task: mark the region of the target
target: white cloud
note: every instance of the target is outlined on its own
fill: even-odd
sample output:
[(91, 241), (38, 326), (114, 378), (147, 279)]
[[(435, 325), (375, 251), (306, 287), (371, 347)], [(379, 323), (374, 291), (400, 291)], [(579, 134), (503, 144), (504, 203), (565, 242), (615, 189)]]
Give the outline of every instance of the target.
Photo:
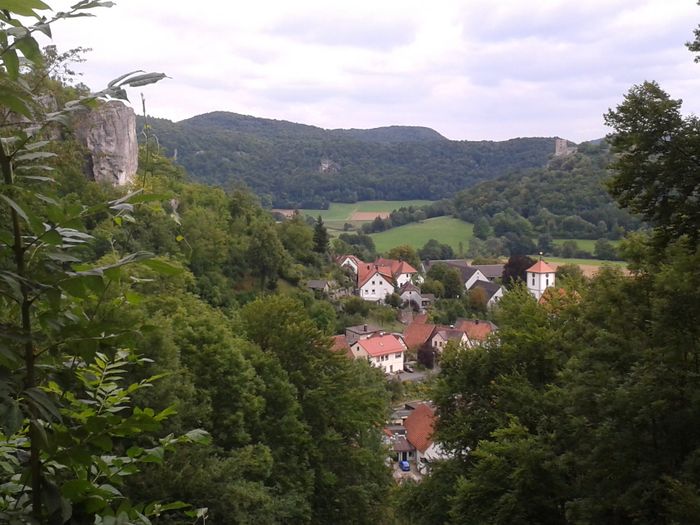
[(331, 127), (373, 127), (395, 124), (426, 125), (453, 139), (504, 139), (516, 136), (563, 136), (576, 141), (603, 136), (602, 113), (619, 102), (631, 84), (654, 78), (675, 97), (684, 99), (688, 113), (700, 108), (700, 70), (683, 46), (700, 20), (700, 7), (677, 0), (608, 0), (523, 2), (519, 0), (443, 0), (437, 3), (414, 0), (357, 0), (353, 3), (318, 0), (235, 2), (224, 0), (201, 0), (195, 4), (169, 0), (121, 0), (112, 9), (96, 10), (97, 17), (56, 24), (54, 41), (63, 49), (80, 45), (94, 48), (81, 67), (85, 82), (95, 89), (131, 68), (166, 72), (172, 79), (144, 89), (150, 114), (178, 120), (208, 111), (223, 110)]

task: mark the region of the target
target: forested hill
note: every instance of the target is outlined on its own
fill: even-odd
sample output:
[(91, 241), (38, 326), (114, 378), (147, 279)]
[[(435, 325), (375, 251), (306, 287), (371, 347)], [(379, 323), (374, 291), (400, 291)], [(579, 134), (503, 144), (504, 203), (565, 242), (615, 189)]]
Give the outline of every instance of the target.
[(382, 199), (444, 198), (479, 182), (517, 171), (545, 166), (554, 150), (554, 138), (519, 138), (501, 142), (483, 141), (450, 141), (430, 128), (394, 126), (365, 130), (327, 130), (312, 126), (222, 112), (214, 112), (178, 122), (149, 118), (149, 123), (166, 155), (175, 157), (196, 180), (226, 187), (242, 183), (276, 207), (321, 207), (330, 202)]

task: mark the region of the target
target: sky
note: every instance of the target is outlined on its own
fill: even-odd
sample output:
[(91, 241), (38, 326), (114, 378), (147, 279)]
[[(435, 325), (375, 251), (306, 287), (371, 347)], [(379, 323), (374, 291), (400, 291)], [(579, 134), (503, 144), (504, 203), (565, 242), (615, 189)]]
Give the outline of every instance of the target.
[[(129, 95), (139, 113), (141, 94), (145, 96), (148, 114), (177, 121), (211, 111), (225, 111), (333, 128), (371, 128), (390, 125), (429, 126), (452, 140), (499, 140), (529, 136), (558, 136), (577, 142), (599, 138), (609, 132), (601, 115), (618, 104), (632, 85), (654, 79), (673, 97), (684, 99), (684, 113), (700, 113), (700, 68), (684, 45), (700, 22), (700, 8), (694, 0), (374, 0), (254, 0), (117, 0), (114, 7), (93, 10), (97, 16), (58, 22), (53, 26), (54, 42), (62, 51), (79, 46), (92, 48), (76, 69), (83, 74), (80, 80), (96, 91), (121, 74), (137, 69), (166, 73), (170, 78), (152, 86), (131, 89)], [(58, 11), (74, 2), (45, 0)]]

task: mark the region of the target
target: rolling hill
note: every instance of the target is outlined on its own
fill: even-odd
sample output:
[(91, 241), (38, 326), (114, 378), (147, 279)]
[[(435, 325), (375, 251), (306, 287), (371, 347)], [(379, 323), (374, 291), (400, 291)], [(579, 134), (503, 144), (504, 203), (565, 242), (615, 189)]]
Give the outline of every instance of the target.
[(354, 129), (325, 129), (308, 125), (223, 112), (213, 112), (178, 122), (161, 119), (149, 119), (150, 126), (165, 154), (176, 158), (196, 180), (227, 187), (243, 184), (262, 197), (263, 202), (278, 207), (325, 208), (329, 202), (354, 202), (360, 200), (441, 199), (480, 182), (510, 173), (544, 166), (554, 151), (554, 138), (518, 138), (500, 142), (484, 141), (451, 141), (430, 128), (409, 126), (390, 126), (366, 130)]

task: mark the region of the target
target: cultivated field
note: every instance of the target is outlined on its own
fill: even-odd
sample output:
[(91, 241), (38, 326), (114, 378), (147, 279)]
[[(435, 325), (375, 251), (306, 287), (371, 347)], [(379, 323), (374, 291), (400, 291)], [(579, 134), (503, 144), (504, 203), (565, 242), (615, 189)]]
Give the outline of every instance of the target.
[(422, 248), (428, 240), (435, 239), (444, 244), (448, 244), (453, 247), (455, 253), (459, 253), (459, 243), (462, 242), (462, 246), (465, 252), (473, 235), (473, 225), (452, 217), (437, 217), (418, 223), (412, 223), (388, 230), (384, 232), (371, 234), (378, 252), (385, 252), (393, 247), (404, 244), (410, 245), (417, 249)]
[(356, 226), (365, 222), (372, 221), (378, 215), (384, 218), (388, 216), (390, 212), (401, 207), (429, 205), (431, 201), (423, 200), (409, 200), (407, 201), (359, 201), (355, 203), (331, 203), (328, 210), (303, 209), (299, 211), (315, 218), (320, 215), (330, 230), (341, 230), (345, 222), (350, 223)]

